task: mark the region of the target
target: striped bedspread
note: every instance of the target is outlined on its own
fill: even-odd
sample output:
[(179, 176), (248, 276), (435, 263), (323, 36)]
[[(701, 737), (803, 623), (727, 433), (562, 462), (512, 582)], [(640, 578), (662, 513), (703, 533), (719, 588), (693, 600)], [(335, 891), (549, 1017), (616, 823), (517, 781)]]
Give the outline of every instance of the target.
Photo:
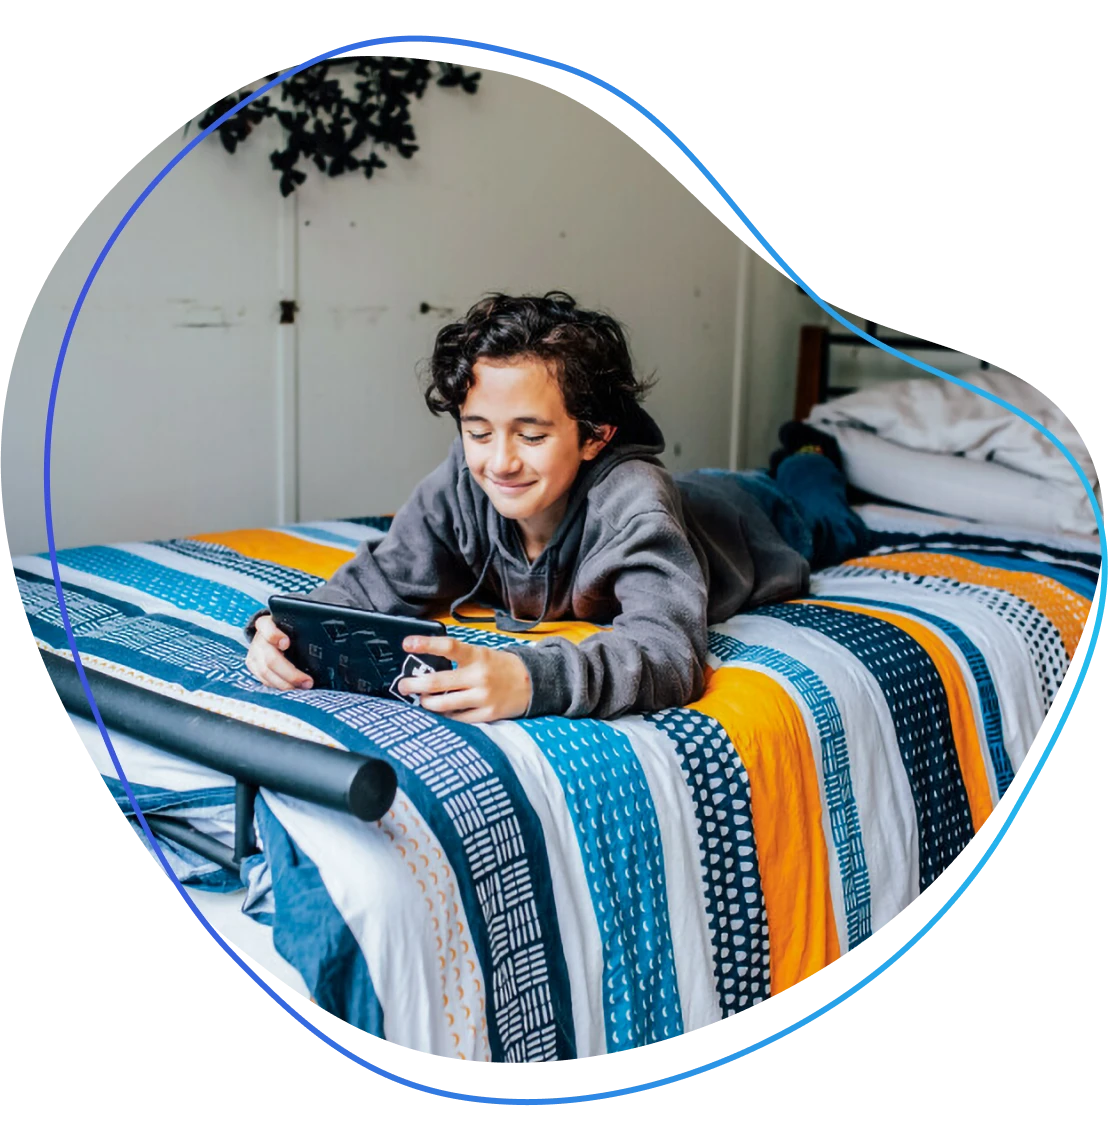
[[(263, 852), (245, 865), (249, 910), (273, 924), (275, 946), (302, 974), (317, 1001), (349, 1021), (403, 1045), (449, 1056), (516, 1061), (593, 1055), (662, 1040), (730, 1015), (792, 985), (865, 939), (913, 900), (962, 850), (1009, 786), (1057, 691), (1088, 615), (1101, 563), (1094, 543), (942, 524), (872, 507), (864, 510), (876, 544), (871, 556), (816, 574), (809, 598), (750, 611), (711, 628), (709, 681), (705, 697), (687, 707), (612, 722), (543, 718), (476, 726), (457, 724), (405, 704), (329, 691), (279, 693), (262, 687), (245, 671), (242, 626), (272, 593), (310, 591), (365, 540), (379, 538), (388, 520), (333, 522), (58, 552), (68, 609), (85, 666), (259, 726), (378, 755), (395, 766), (400, 787), (391, 813), (375, 825), (266, 791), (257, 813)], [(227, 782), (167, 755), (133, 768), (141, 800), (179, 814), (200, 806), (207, 830), (229, 829)], [(68, 655), (48, 560), (42, 555), (14, 562), (25, 609), (40, 647)], [(513, 637), (446, 620), (451, 634), (500, 647)], [(210, 869), (178, 853), (176, 862), (192, 880), (213, 883)], [(581, 639), (594, 626), (555, 624), (543, 629)]]

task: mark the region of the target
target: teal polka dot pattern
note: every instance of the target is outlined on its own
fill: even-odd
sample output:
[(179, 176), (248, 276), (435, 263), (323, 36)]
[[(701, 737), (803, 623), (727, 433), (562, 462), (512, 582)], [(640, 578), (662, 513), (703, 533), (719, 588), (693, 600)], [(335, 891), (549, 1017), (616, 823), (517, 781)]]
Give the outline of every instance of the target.
[(250, 618), (259, 608), (258, 600), (246, 593), (196, 575), (161, 565), (148, 559), (114, 547), (92, 546), (56, 552), (60, 564), (118, 584), (133, 587), (144, 595), (166, 602), (180, 609), (204, 614), (215, 620), (238, 627), (245, 627)]
[(661, 837), (654, 805), (642, 769), (628, 739), (614, 728), (595, 721), (544, 717), (520, 720), (559, 777), (575, 826), (602, 946), (604, 962), (603, 990), (607, 1051), (612, 1052), (656, 1042), (684, 1032), (670, 929)]
[(506, 635), (490, 631), (464, 626), (447, 626), (447, 633), (451, 637), (476, 646), (500, 649), (531, 643), (517, 640)]

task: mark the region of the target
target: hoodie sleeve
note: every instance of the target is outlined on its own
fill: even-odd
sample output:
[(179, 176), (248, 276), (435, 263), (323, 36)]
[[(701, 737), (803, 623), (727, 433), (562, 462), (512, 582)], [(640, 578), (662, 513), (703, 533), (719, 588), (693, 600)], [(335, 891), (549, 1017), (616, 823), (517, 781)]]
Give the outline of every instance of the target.
[(513, 647), (529, 671), (533, 692), (527, 716), (554, 715), (608, 719), (630, 712), (647, 712), (685, 704), (702, 694), (707, 653), (707, 587), (703, 571), (678, 516), (666, 510), (652, 510), (635, 515), (608, 538), (580, 569), (588, 571), (588, 586), (609, 586), (620, 609), (609, 631), (601, 630), (577, 645), (562, 638), (548, 638), (532, 646)]
[[(459, 548), (451, 520), (456, 508), (452, 501), (456, 495), (453, 464), (449, 459), (421, 482), (395, 516), (386, 535), (376, 543), (363, 542), (352, 559), (339, 568), (328, 581), (303, 597), (310, 600), (418, 618), (467, 592), (473, 583), (472, 571)], [(256, 613), (246, 628), (247, 639), (253, 638), (255, 620), (267, 612), (264, 608)]]

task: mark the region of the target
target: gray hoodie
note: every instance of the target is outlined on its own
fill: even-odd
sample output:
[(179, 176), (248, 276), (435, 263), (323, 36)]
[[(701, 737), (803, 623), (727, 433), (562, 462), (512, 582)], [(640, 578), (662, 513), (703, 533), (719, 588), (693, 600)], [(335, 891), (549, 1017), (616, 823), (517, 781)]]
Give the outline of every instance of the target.
[(794, 597), (807, 591), (809, 563), (785, 542), (753, 498), (727, 479), (695, 473), (672, 478), (657, 457), (665, 446), (660, 430), (645, 411), (640, 408), (596, 458), (581, 467), (560, 526), (539, 557), (529, 563), (515, 523), (502, 517), (468, 471), (460, 438), (455, 440), (445, 461), (419, 484), (380, 542), (365, 546), (308, 598), (406, 616), (424, 616), (448, 606), (459, 621), (458, 606), (470, 600), (494, 607), (498, 628), (523, 633), (547, 620), (581, 620), (612, 626), (577, 644), (549, 635), (532, 644), (510, 646), (531, 674), (532, 698), (526, 714), (604, 718), (683, 705), (703, 693), (708, 624), (728, 618), (744, 607)]

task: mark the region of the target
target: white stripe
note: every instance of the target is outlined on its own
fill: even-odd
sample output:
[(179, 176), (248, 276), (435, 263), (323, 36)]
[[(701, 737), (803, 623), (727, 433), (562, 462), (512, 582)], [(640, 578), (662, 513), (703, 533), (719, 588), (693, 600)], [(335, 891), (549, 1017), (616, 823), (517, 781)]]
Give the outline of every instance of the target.
[[(989, 785), (992, 805), (995, 806), (999, 799), (999, 794), (985, 731), (977, 681), (960, 647), (937, 624), (915, 615), (909, 610), (886, 610), (880, 607), (873, 607), (873, 614), (878, 615), (888, 613), (905, 619), (932, 633), (948, 651), (957, 666), (962, 685), (969, 698), (979, 749)], [(956, 624), (948, 607), (939, 615)], [(915, 605), (922, 611), (925, 603), (914, 601)], [(948, 714), (949, 702), (944, 708), (944, 714)], [(837, 593), (847, 596), (841, 589)], [(891, 600), (887, 597), (879, 600)]]
[[(273, 527), (266, 530), (287, 536), (310, 544), (323, 546), (329, 549), (341, 551), (354, 554), (356, 548), (351, 547), (346, 543), (318, 537), (317, 535), (303, 530), (291, 527)], [(325, 524), (311, 524), (311, 526), (324, 529)], [(360, 541), (364, 541), (363, 535)]]
[(627, 718), (609, 724), (626, 736), (638, 758), (652, 798), (661, 836), (671, 938), (685, 1033), (720, 1020), (722, 1015), (714, 974), (714, 958), (704, 898), (705, 863), (702, 857), (696, 813), (679, 757), (671, 740), (653, 725), (642, 720)]
[(252, 578), (223, 566), (183, 554), (175, 550), (146, 543), (117, 543), (113, 548), (176, 571), (203, 579), (234, 590), (257, 600), (260, 606), (265, 606), (273, 592), (272, 584), (261, 580)]
[[(375, 527), (344, 521), (322, 521), (305, 524), (311, 527), (332, 533), (342, 538), (375, 544), (383, 539), (386, 533)], [(295, 527), (290, 527), (288, 533), (300, 535)]]
[[(147, 614), (163, 614), (195, 625), (218, 635), (235, 641), (245, 648), (246, 642), (241, 628), (210, 617), (197, 611), (181, 608), (136, 588), (114, 582), (59, 563), (59, 576), (63, 583), (79, 586), (139, 607)], [(49, 559), (24, 558), (13, 561), (16, 567), (37, 575), (52, 584), (53, 580)]]
[[(871, 917), (874, 932), (919, 895), (918, 827), (914, 802), (888, 704), (875, 678), (851, 651), (814, 630), (794, 626), (770, 617), (740, 616), (727, 623), (723, 631), (747, 643), (765, 645), (795, 658), (819, 675), (838, 706), (846, 740), (851, 779), (870, 883)], [(829, 839), (829, 858), (833, 871), (838, 872), (837, 855)], [(846, 935), (840, 943), (846, 948)]]
[(1023, 634), (1017, 625), (976, 600), (968, 592), (963, 596), (937, 593), (896, 575), (867, 577), (862, 576), (821, 579), (812, 592), (871, 598), (912, 605), (921, 610), (944, 618), (959, 626), (982, 653), (996, 689), (1000, 706), (1003, 741), (1014, 770), (1018, 768), (1045, 718), (1038, 671)]
[[(443, 973), (439, 959), (441, 951), (432, 920), (436, 912), (428, 907), (429, 896), (419, 888), (420, 868), (415, 871), (384, 831), (387, 826), (398, 827), (396, 815), (402, 803), (408, 804), (407, 823), (417, 811), (401, 791), (388, 819), (369, 825), (350, 815), (263, 789), (263, 797), (296, 845), (315, 863), (330, 898), (357, 940), (383, 1011), (388, 1040), (407, 1047), (446, 1056), (487, 1060), (488, 1048), (480, 1026), (482, 993), (492, 996), (478, 963), (476, 978), (463, 977), (461, 998), (452, 992), (444, 1006)], [(454, 1017), (456, 1031), (467, 1007), (477, 1022), (471, 1035), (455, 1045), (447, 1015)], [(422, 822), (418, 838), (442, 854), (441, 846)], [(474, 940), (459, 898), (457, 919), (470, 941)], [(393, 829), (395, 838), (405, 836), (398, 828)]]
[(573, 817), (567, 805), (561, 781), (543, 753), (525, 729), (510, 720), (478, 727), (503, 751), (541, 824), (548, 859), (562, 945), (570, 987), (577, 1057), (593, 1056), (607, 1052), (603, 994), (604, 972), (603, 949)]

